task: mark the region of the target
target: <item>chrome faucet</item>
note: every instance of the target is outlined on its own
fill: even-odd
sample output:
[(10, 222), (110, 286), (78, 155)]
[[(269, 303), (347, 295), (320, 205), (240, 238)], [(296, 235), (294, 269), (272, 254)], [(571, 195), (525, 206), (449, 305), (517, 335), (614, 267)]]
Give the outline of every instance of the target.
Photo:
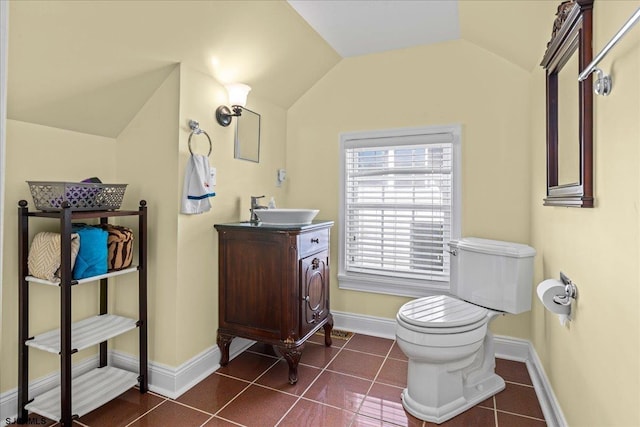
[(266, 209), (269, 207), (261, 205), (258, 205), (258, 200), (265, 197), (264, 195), (262, 196), (251, 196), (251, 207), (250, 209), (251, 213), (251, 217), (250, 222), (254, 223), (258, 223), (259, 221), (258, 217), (255, 212), (255, 210), (262, 209)]

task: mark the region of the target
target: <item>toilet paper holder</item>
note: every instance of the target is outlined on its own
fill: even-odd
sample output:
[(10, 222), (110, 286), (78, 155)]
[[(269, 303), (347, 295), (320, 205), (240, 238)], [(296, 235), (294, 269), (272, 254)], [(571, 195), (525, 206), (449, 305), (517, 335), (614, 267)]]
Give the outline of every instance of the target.
[(575, 284), (564, 273), (560, 272), (560, 278), (562, 282), (565, 286), (565, 295), (557, 295), (552, 298), (554, 302), (560, 305), (567, 306), (571, 306), (571, 299), (577, 299), (577, 288)]

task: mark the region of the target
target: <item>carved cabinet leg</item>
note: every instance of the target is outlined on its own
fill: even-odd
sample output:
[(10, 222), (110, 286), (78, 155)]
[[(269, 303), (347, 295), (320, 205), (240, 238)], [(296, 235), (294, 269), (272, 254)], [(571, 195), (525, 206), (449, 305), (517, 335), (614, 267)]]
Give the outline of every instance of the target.
[(287, 362), (289, 366), (289, 372), (288, 379), (290, 384), (295, 384), (298, 379), (297, 370), (300, 359), (304, 348), (304, 343), (297, 347), (291, 348), (281, 347), (279, 346), (278, 348), (283, 355)]
[(333, 318), (331, 313), (329, 313), (327, 317), (327, 321), (323, 326), (325, 334), (325, 346), (329, 347), (332, 345), (332, 341), (331, 334), (333, 327)]
[(225, 334), (218, 332), (217, 339), (217, 344), (220, 349), (221, 353), (220, 366), (226, 366), (229, 361), (229, 351), (231, 342), (234, 337), (230, 335)]

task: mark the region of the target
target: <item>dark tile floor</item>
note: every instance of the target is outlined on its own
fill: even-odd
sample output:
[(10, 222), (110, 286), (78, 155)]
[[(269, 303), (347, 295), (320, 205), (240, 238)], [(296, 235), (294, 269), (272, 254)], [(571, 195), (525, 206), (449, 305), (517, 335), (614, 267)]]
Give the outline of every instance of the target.
[[(306, 343), (298, 370), (299, 382), (291, 386), (287, 381), (288, 364), (262, 344), (256, 344), (177, 399), (172, 400), (153, 393), (141, 394), (134, 389), (76, 421), (77, 425), (93, 427), (158, 426), (210, 427), (215, 426), (353, 426), (431, 426), (436, 425), (419, 420), (405, 412), (401, 404), (400, 393), (406, 385), (407, 365), (406, 358), (392, 340), (355, 334), (349, 340), (333, 338), (333, 347), (324, 347), (322, 336), (315, 336)], [(506, 389), (500, 393), (441, 425), (446, 426), (497, 426), (538, 427), (546, 424), (525, 364), (498, 358), (496, 371), (506, 380)]]

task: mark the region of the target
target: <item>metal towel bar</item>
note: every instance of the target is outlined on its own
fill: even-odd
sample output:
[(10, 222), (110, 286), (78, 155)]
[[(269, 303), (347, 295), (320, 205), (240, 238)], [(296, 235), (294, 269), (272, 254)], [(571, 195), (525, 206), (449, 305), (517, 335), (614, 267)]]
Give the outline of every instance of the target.
[(188, 147), (191, 154), (193, 155), (191, 144), (191, 139), (194, 134), (196, 135), (203, 134), (206, 136), (209, 142), (209, 151), (207, 156), (210, 156), (212, 151), (212, 143), (211, 139), (207, 133), (199, 127), (199, 123), (194, 120), (189, 120), (189, 126), (191, 130), (188, 141)]
[(598, 73), (598, 78), (595, 84), (595, 93), (602, 95), (608, 95), (611, 89), (611, 78), (596, 67), (598, 63), (602, 60), (616, 43), (635, 25), (640, 18), (640, 7), (635, 12), (629, 19), (592, 61), (579, 75), (578, 80), (580, 82), (588, 78), (592, 72), (597, 71)]

